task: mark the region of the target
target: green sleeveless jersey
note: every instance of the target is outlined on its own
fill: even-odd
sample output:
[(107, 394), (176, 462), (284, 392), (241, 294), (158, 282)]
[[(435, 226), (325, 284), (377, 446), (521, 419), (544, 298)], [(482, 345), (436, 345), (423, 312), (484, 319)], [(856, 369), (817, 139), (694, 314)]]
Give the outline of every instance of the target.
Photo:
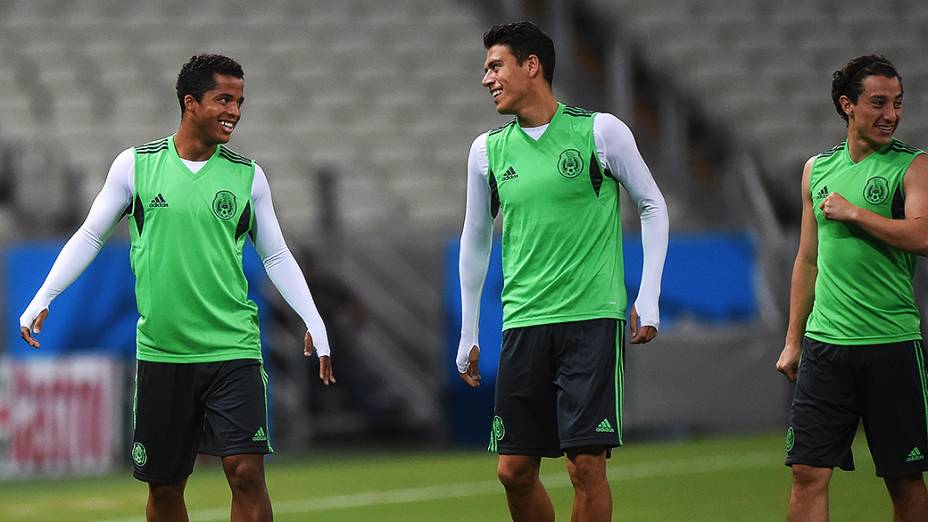
[(919, 314), (915, 304), (912, 283), (915, 267), (915, 255), (889, 246), (874, 238), (855, 225), (825, 219), (819, 205), (829, 193), (836, 192), (854, 204), (885, 217), (895, 219), (904, 219), (904, 175), (915, 157), (923, 152), (894, 139), (892, 143), (871, 154), (856, 164), (850, 158), (846, 142), (816, 157), (810, 176), (810, 188), (817, 227), (818, 252), (814, 302), (806, 327), (807, 337), (831, 344), (846, 345), (884, 344), (921, 338)]
[(527, 135), (515, 121), (489, 132), (487, 137), (488, 179), (491, 195), (491, 211), (494, 217), (503, 210), (503, 329), (598, 318), (624, 318), (626, 303), (622, 250), (618, 184), (598, 161), (593, 136), (593, 113), (560, 104), (550, 123), (538, 141)]
[(251, 193), (255, 169), (253, 162), (220, 145), (198, 173), (190, 172), (177, 153), (171, 136), (135, 148), (135, 194), (129, 213), (129, 227), (131, 243), (130, 261), (136, 280), (136, 299), (140, 317), (137, 330), (137, 359), (146, 361), (184, 363), (212, 362), (244, 358), (261, 359), (257, 306), (247, 296), (248, 285), (241, 265), (245, 236), (253, 227)]

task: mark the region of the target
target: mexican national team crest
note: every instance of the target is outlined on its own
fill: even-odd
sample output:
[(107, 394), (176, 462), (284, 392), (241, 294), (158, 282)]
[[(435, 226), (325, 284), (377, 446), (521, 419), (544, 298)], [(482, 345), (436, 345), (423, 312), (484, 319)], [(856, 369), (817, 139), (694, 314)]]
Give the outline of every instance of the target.
[(223, 190), (216, 193), (215, 197), (212, 204), (212, 208), (215, 215), (220, 219), (227, 220), (231, 218), (235, 215), (237, 208), (236, 200), (234, 194), (225, 190)]
[(558, 162), (558, 170), (561, 175), (567, 178), (575, 178), (583, 171), (583, 165), (579, 151), (572, 149), (568, 149), (561, 152)]
[(505, 435), (505, 428), (504, 424), (502, 420), (499, 416), (494, 416), (492, 424), (492, 430), (494, 438), (498, 441), (503, 439)]
[(502, 419), (498, 415), (493, 417), (490, 435), (490, 441), (487, 450), (493, 452), (498, 452), (498, 442), (505, 437), (505, 427)]
[(888, 183), (886, 179), (882, 177), (874, 177), (869, 179), (864, 189), (863, 194), (867, 202), (873, 205), (877, 205), (885, 201), (888, 195)]
[(144, 466), (147, 462), (147, 453), (145, 447), (140, 443), (136, 442), (133, 446), (132, 451), (132, 459), (136, 466), (140, 468)]

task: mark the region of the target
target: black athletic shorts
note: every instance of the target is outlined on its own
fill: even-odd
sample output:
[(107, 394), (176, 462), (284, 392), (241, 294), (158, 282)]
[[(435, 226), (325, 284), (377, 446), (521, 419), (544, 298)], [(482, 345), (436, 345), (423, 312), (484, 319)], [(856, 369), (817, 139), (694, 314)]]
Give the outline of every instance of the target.
[(920, 340), (867, 346), (837, 346), (805, 338), (787, 433), (787, 465), (799, 464), (830, 468), (837, 467), (849, 471), (854, 469), (851, 445), (861, 419), (878, 476), (887, 477), (920, 473), (928, 470), (928, 373), (926, 369), (926, 350)]
[(622, 399), (624, 375), (624, 321), (613, 319), (595, 319), (509, 329), (503, 332), (503, 341), (497, 377), (494, 420), (492, 424), (489, 450), (504, 455), (522, 455), (556, 457), (571, 449), (603, 447), (609, 450), (622, 444)]
[(193, 469), (197, 453), (224, 456), (243, 454), (266, 454), (272, 452), (268, 430), (267, 413), (267, 379), (261, 361), (252, 358), (211, 363), (166, 363), (138, 361), (134, 407), (134, 438), (131, 452), (134, 466), (134, 477), (145, 482), (163, 484), (179, 482), (189, 476)]

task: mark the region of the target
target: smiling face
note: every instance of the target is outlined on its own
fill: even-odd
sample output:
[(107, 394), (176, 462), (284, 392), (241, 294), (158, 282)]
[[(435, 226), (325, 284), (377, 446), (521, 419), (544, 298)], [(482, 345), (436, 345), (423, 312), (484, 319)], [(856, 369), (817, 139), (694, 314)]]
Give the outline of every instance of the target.
[(861, 139), (875, 149), (890, 143), (901, 119), (903, 93), (901, 83), (898, 77), (888, 77), (880, 75), (873, 75), (865, 77), (861, 83), (862, 91), (855, 104), (845, 95), (840, 98), (841, 106), (848, 118), (848, 125), (849, 137), (855, 137)]
[(535, 55), (531, 55), (520, 64), (510, 48), (504, 44), (497, 44), (488, 49), (484, 68), (485, 74), (481, 84), (488, 89), (496, 106), (497, 111), (502, 114), (517, 114), (530, 89), (533, 76), (532, 68), (538, 69), (538, 59)]
[(216, 84), (215, 88), (205, 91), (201, 100), (197, 101), (194, 96), (189, 94), (184, 97), (184, 112), (183, 121), (190, 125), (202, 142), (209, 145), (224, 144), (228, 142), (234, 129), (241, 118), (241, 108), (244, 102), (244, 79), (233, 76), (215, 73), (214, 78)]

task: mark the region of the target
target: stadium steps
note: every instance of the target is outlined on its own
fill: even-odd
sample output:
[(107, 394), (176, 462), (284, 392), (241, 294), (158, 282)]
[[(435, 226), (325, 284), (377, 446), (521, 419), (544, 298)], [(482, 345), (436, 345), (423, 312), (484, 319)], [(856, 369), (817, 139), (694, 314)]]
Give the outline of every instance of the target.
[[(131, 138), (110, 151), (110, 142), (93, 147), (102, 158), (110, 158), (124, 148), (173, 131), (177, 123), (177, 107), (171, 92), (179, 65), (196, 52), (224, 52), (242, 61), (247, 77), (245, 117), (232, 144), (265, 164), (264, 152), (280, 141), (297, 145), (285, 153), (294, 172), (279, 173), (277, 177), (304, 175), (300, 167), (308, 163), (310, 169), (326, 166), (348, 171), (365, 162), (368, 150), (392, 146), (407, 158), (423, 158), (418, 164), (376, 162), (381, 197), (367, 199), (365, 206), (343, 220), (357, 233), (385, 227), (384, 217), (401, 207), (406, 225), (456, 230), (462, 215), (461, 193), (446, 188), (461, 186), (468, 143), (477, 134), (500, 123), (479, 84), (483, 51), (478, 38), (484, 28), (468, 7), (454, 1), (424, 2), (409, 0), (387, 4), (363, 2), (283, 1), (266, 2), (259, 8), (248, 2), (150, 3), (103, 0), (44, 0), (6, 4), (7, 16), (0, 18), (0, 29), (15, 46), (10, 46), (29, 74), (20, 74), (13, 91), (29, 97), (30, 110), (9, 110), (21, 135), (42, 135), (57, 139), (79, 169), (100, 168), (85, 157), (93, 152), (70, 146), (68, 122), (97, 127), (95, 134)], [(314, 221), (294, 216), (285, 225), (302, 233), (313, 233)], [(303, 203), (304, 194), (280, 193), (279, 206), (294, 208)], [(457, 151), (455, 169), (447, 169), (448, 160), (424, 150), (424, 143), (430, 150)], [(416, 192), (408, 190), (418, 175), (423, 180)], [(46, 107), (37, 102), (47, 95), (53, 102)], [(452, 132), (432, 133), (438, 127), (452, 128)], [(435, 103), (448, 94), (448, 103)]]
[[(681, 0), (655, 0), (648, 2), (598, 0), (593, 2), (600, 16), (623, 28), (650, 68), (665, 73), (670, 81), (683, 90), (700, 94), (689, 101), (731, 128), (731, 135), (738, 136), (743, 145), (755, 150), (763, 162), (767, 182), (775, 192), (795, 191), (796, 167), (826, 146), (821, 131), (844, 128), (831, 108), (830, 95), (831, 73), (855, 55), (877, 52), (893, 59), (906, 81), (906, 107), (924, 103), (908, 76), (919, 77), (926, 68), (922, 56), (926, 38), (923, 26), (928, 17), (928, 5), (912, 0), (877, 3), (859, 0), (838, 3), (795, 0), (773, 3), (756, 0), (708, 0), (700, 3)], [(928, 141), (928, 127), (912, 118), (905, 118), (898, 135), (905, 141), (923, 147)], [(761, 78), (765, 86), (760, 88), (747, 78)], [(765, 105), (779, 108), (771, 111), (762, 110)]]

